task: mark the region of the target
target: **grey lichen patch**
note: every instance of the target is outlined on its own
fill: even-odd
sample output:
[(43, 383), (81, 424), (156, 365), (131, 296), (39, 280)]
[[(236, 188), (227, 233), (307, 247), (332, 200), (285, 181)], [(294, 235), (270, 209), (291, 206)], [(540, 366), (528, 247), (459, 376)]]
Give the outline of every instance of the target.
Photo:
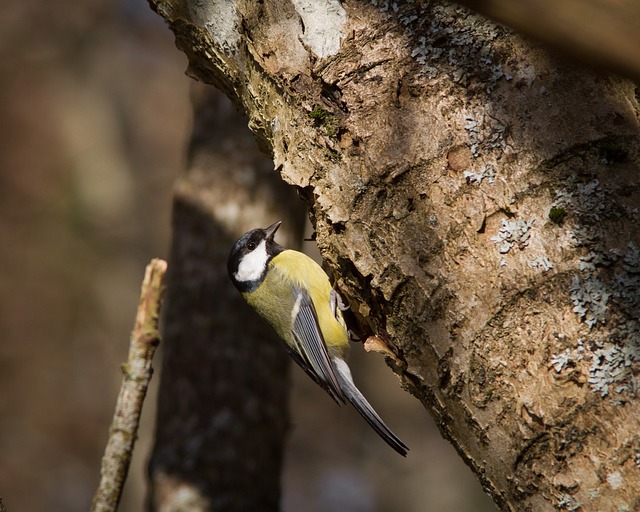
[(609, 266), (615, 261), (616, 257), (614, 253), (610, 253), (594, 250), (579, 258), (579, 269), (582, 271), (595, 271), (597, 268)]
[(611, 294), (607, 287), (597, 277), (588, 276), (585, 280), (581, 280), (577, 275), (573, 279), (570, 287), (571, 299), (574, 305), (573, 311), (592, 328), (598, 321), (604, 325), (607, 306)]
[(556, 508), (560, 510), (572, 511), (576, 511), (582, 509), (582, 504), (577, 501), (571, 494), (565, 493), (560, 493), (555, 496), (556, 500)]
[[(629, 242), (625, 251), (614, 249), (607, 251), (597, 246), (579, 259), (579, 268), (583, 275), (574, 277), (570, 288), (571, 298), (574, 305), (574, 312), (592, 328), (598, 323), (605, 324), (607, 307), (611, 299), (630, 317), (638, 319), (640, 312), (640, 250), (633, 242)], [(606, 273), (600, 270), (609, 269)]]
[(622, 267), (620, 271), (616, 272), (613, 279), (614, 283), (615, 296), (629, 309), (637, 315), (640, 311), (640, 249), (632, 242), (628, 242), (627, 250), (622, 259)]
[[(588, 325), (592, 333), (587, 340), (579, 339), (576, 348), (566, 350), (551, 357), (550, 365), (558, 374), (584, 361), (589, 365), (582, 370), (588, 374), (588, 383), (592, 391), (603, 398), (608, 398), (613, 405), (621, 405), (636, 396), (640, 387), (638, 380), (640, 373), (640, 325), (638, 313), (640, 309), (640, 251), (633, 242), (629, 242), (625, 251), (613, 250), (606, 252), (600, 248), (595, 249), (580, 258), (581, 276), (575, 275), (570, 286), (570, 295), (574, 311), (582, 321)], [(610, 308), (617, 323), (612, 327), (606, 326)]]
[(554, 199), (549, 210), (549, 219), (553, 222), (559, 224), (565, 220), (567, 212), (571, 211), (576, 222), (571, 233), (574, 240), (574, 245), (579, 246), (589, 245), (595, 241), (598, 237), (596, 228), (601, 221), (613, 213), (607, 192), (598, 179), (594, 179), (584, 183), (577, 182), (573, 177), (567, 181), (566, 187), (556, 190)]
[(464, 121), (463, 128), (468, 134), (469, 139), (468, 142), (470, 151), (474, 158), (477, 158), (483, 154), (489, 154), (495, 151), (499, 154), (507, 150), (507, 139), (506, 141), (507, 130), (506, 126), (496, 119), (478, 112), (467, 112), (464, 116)]
[(500, 79), (512, 79), (504, 70), (494, 48), (494, 43), (506, 30), (493, 24), (463, 8), (452, 4), (440, 4), (431, 8), (432, 13), (426, 13), (423, 5), (419, 11), (399, 13), (401, 24), (409, 28), (413, 34), (421, 34), (411, 52), (411, 56), (420, 66), (420, 73), (426, 75), (430, 80), (442, 76), (447, 76), (459, 85), (468, 86), (474, 81), (481, 82), (485, 92), (491, 92)]
[(627, 246), (628, 251), (626, 253), (623, 258), (623, 269), (627, 272), (636, 275), (640, 275), (640, 250), (633, 242), (629, 242)]
[(495, 170), (492, 165), (488, 165), (484, 167), (477, 171), (464, 171), (463, 175), (465, 179), (468, 184), (481, 184), (485, 179), (488, 184), (494, 183), (495, 179)]
[(592, 391), (604, 398), (608, 398), (613, 405), (621, 405), (627, 402), (630, 397), (636, 397), (640, 386), (638, 380), (640, 373), (640, 330), (636, 321), (629, 321), (618, 330), (613, 332), (596, 335), (587, 340), (579, 339), (575, 348), (569, 348), (558, 354), (552, 355), (548, 366), (559, 374), (578, 370), (588, 374), (588, 383)]
[(529, 244), (531, 234), (530, 230), (535, 220), (526, 221), (520, 218), (514, 221), (503, 219), (502, 225), (497, 234), (490, 239), (498, 246), (499, 253), (506, 254), (516, 245), (520, 250), (524, 250)]
[(540, 268), (544, 273), (553, 268), (553, 263), (545, 256), (539, 256), (528, 262), (529, 267), (534, 268)]
[(638, 370), (637, 366), (640, 361), (640, 339), (637, 332), (629, 337), (622, 346), (609, 342), (595, 342), (596, 347), (592, 354), (592, 361), (589, 370), (589, 383), (593, 391), (599, 394), (603, 398), (611, 395), (615, 396), (614, 403), (624, 403), (623, 396), (636, 396), (638, 389), (638, 382), (636, 373)]
[(468, 87), (473, 84), (479, 89), (490, 93), (501, 79), (511, 80), (512, 76), (504, 71), (502, 63), (494, 45), (508, 30), (490, 22), (463, 7), (447, 3), (431, 5), (427, 2), (400, 2), (384, 0), (370, 0), (370, 3), (388, 18), (395, 18), (413, 41), (410, 56), (419, 66), (418, 74), (432, 80), (438, 78), (447, 79), (460, 86)]
[[(574, 176), (565, 181), (566, 187), (557, 191), (549, 213), (549, 219), (559, 225), (568, 223), (565, 212), (571, 211), (569, 234), (573, 246), (585, 250), (575, 263), (580, 273), (574, 276), (569, 287), (569, 293), (574, 312), (589, 328), (591, 332), (588, 339), (579, 339), (575, 347), (551, 356), (550, 367), (557, 373), (579, 372), (585, 374), (590, 390), (614, 405), (620, 405), (637, 396), (639, 387), (640, 363), (640, 251), (633, 241), (629, 241), (621, 248), (612, 244), (623, 242), (630, 232), (628, 225), (634, 221), (625, 218), (625, 210), (613, 199), (625, 184), (615, 182), (603, 183), (597, 177), (581, 181)], [(600, 145), (594, 159), (585, 159), (592, 165), (610, 165), (612, 161), (624, 156), (615, 149)], [(613, 228), (616, 236), (610, 236)]]
[(578, 363), (584, 359), (586, 351), (586, 347), (585, 347), (582, 339), (579, 339), (576, 347), (572, 349), (568, 348), (560, 354), (554, 355), (550, 358), (550, 366), (552, 366), (557, 373), (561, 373), (566, 368), (571, 367), (575, 367)]
[(605, 198), (604, 191), (598, 179), (596, 179), (584, 184), (578, 184), (576, 196), (577, 196), (579, 202), (579, 206), (584, 213), (590, 212), (593, 216), (603, 212), (606, 207), (604, 202)]

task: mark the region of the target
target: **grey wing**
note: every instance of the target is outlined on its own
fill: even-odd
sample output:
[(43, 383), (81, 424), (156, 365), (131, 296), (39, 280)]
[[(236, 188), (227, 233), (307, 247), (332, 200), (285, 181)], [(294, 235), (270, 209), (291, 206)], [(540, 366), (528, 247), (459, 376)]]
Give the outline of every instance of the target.
[(344, 403), (344, 396), (334, 370), (320, 329), (316, 310), (306, 290), (296, 287), (294, 291), (296, 298), (294, 310), (293, 335), (297, 345), (297, 357), (293, 358), (301, 367), (339, 403)]

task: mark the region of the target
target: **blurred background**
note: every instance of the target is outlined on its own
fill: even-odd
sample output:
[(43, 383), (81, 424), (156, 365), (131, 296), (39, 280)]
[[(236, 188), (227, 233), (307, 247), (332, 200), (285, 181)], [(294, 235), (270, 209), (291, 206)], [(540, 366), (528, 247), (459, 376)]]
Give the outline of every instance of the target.
[[(125, 359), (144, 267), (151, 257), (167, 257), (169, 251), (172, 185), (183, 170), (190, 129), (190, 80), (185, 76), (186, 58), (174, 47), (172, 33), (142, 0), (99, 0), (43, 2), (25, 0), (6, 3), (0, 23), (0, 285), (0, 495), (8, 512), (87, 511), (98, 481), (100, 460), (120, 383), (120, 365)], [(383, 451), (368, 452), (370, 428), (349, 408), (338, 409), (298, 368), (293, 368), (292, 430), (283, 487), (283, 507), (286, 512), (345, 511), (489, 511), (496, 510), (452, 447), (442, 439), (421, 405), (397, 386), (397, 380), (378, 355), (363, 355), (360, 347), (354, 347), (355, 381), (398, 435), (412, 448), (408, 459), (402, 459), (380, 442)], [(157, 373), (145, 405), (141, 430), (121, 509), (125, 512), (144, 509), (145, 467), (152, 440)], [(340, 427), (351, 447), (348, 451), (335, 443), (335, 430)]]

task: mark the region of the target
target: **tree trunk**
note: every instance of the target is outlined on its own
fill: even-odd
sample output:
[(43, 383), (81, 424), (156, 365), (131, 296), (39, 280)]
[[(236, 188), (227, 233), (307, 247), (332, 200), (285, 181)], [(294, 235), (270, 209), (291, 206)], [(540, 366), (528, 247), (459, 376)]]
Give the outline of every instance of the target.
[[(156, 425), (156, 439), (150, 463), (149, 509), (167, 511), (190, 510), (223, 510), (227, 511), (274, 510), (278, 509), (283, 448), (288, 422), (288, 357), (268, 327), (250, 310), (230, 283), (226, 274), (226, 260), (233, 241), (250, 228), (256, 215), (268, 218), (292, 218), (285, 235), (290, 243), (301, 238), (304, 217), (301, 201), (291, 202), (292, 192), (277, 176), (270, 161), (258, 152), (253, 141), (244, 136), (246, 121), (235, 112), (225, 97), (209, 86), (194, 87), (195, 122), (189, 154), (188, 173), (176, 186), (173, 217), (173, 237), (167, 285), (163, 341), (163, 360)], [(249, 206), (235, 211), (226, 208), (230, 201)]]
[(152, 0), (152, 5), (170, 24), (180, 48), (190, 57), (189, 74), (219, 87), (248, 114), (250, 127), (271, 155), (285, 180), (299, 188), (309, 202), (320, 249), (365, 332), (382, 337), (391, 352), (388, 361), (406, 389), (416, 396), (435, 417), (437, 424), (503, 510), (633, 510), (640, 507), (640, 401), (636, 400), (640, 367), (640, 197), (638, 105), (633, 84), (568, 64), (539, 46), (460, 7), (441, 2), (404, 3), (339, 1), (199, 2)]

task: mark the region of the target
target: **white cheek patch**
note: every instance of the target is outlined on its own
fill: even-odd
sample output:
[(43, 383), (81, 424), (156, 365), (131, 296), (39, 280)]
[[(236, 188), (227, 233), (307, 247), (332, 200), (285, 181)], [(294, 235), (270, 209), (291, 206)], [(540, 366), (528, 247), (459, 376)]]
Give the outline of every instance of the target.
[(265, 270), (268, 259), (265, 240), (263, 240), (252, 252), (245, 255), (239, 263), (238, 270), (233, 274), (237, 281), (242, 282), (254, 281), (260, 278)]

